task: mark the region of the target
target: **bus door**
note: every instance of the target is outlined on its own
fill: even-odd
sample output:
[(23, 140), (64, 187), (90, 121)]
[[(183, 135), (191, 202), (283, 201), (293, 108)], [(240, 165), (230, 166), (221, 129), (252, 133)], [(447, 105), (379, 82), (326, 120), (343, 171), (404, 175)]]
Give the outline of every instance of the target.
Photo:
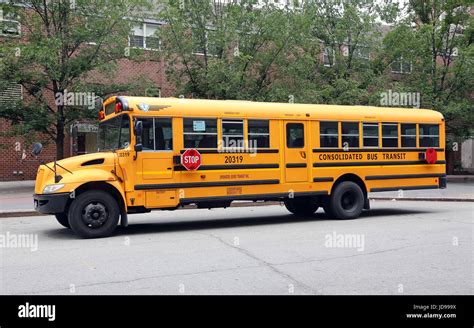
[(310, 157), (308, 151), (309, 143), (306, 135), (307, 131), (307, 122), (301, 121), (285, 121), (285, 163), (285, 178), (286, 182), (308, 182), (308, 162)]
[(138, 176), (137, 183), (141, 185), (146, 191), (146, 207), (171, 206), (175, 206), (175, 192), (170, 190), (164, 190), (158, 187), (161, 184), (167, 184), (172, 182), (174, 173), (173, 166), (173, 143), (172, 118), (157, 118), (138, 118), (136, 119), (142, 121), (143, 129), (141, 136), (138, 136), (136, 142), (142, 144), (143, 150), (138, 152), (136, 162), (137, 171), (141, 173), (141, 180)]

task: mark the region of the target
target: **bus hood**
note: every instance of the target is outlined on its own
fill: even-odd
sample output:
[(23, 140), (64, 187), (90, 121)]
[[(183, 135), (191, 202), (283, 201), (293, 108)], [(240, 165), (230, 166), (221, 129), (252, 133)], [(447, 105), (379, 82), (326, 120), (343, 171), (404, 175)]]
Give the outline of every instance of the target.
[[(100, 178), (90, 179), (93, 177), (89, 174), (92, 170), (107, 173), (102, 176), (104, 177), (109, 176), (114, 169), (115, 166), (116, 154), (111, 152), (101, 152), (99, 153), (95, 153), (76, 156), (56, 161), (56, 174), (60, 177), (58, 183), (64, 184), (67, 183), (79, 183), (100, 180)], [(35, 193), (41, 194), (46, 185), (55, 184), (54, 173), (54, 162), (40, 165), (38, 169), (35, 185)]]

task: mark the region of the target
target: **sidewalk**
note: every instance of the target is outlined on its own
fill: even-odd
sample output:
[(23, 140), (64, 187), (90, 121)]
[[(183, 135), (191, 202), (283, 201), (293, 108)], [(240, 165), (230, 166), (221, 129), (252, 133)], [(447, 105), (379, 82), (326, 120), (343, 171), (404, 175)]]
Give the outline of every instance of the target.
[[(474, 176), (448, 176), (448, 185), (447, 189), (435, 189), (421, 190), (369, 193), (369, 198), (373, 200), (417, 200), (440, 201), (461, 201), (474, 202)], [(39, 215), (34, 209), (32, 196), (34, 188), (34, 181), (15, 181), (13, 182), (0, 182), (0, 217), (24, 216)], [(255, 206), (271, 204), (275, 204), (275, 202), (248, 202), (243, 201), (239, 202), (234, 202), (231, 206)]]

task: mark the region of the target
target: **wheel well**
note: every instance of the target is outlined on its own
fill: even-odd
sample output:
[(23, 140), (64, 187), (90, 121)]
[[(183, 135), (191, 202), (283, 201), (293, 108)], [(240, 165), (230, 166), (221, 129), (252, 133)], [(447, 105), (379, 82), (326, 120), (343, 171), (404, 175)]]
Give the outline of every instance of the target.
[[(113, 186), (105, 182), (101, 181), (97, 181), (93, 182), (89, 182), (82, 185), (77, 188), (74, 192), (76, 197), (82, 193), (91, 190), (99, 190), (104, 191), (112, 195), (119, 205), (121, 213), (125, 213), (125, 205), (122, 197), (119, 191)], [(72, 197), (67, 206), (67, 209), (73, 199)]]
[(364, 196), (367, 200), (367, 189), (365, 184), (361, 178), (357, 175), (353, 174), (344, 174), (337, 179), (333, 185), (331, 190), (331, 194), (332, 194), (336, 186), (341, 183), (345, 181), (351, 181), (359, 185), (359, 186), (362, 190), (364, 194)]

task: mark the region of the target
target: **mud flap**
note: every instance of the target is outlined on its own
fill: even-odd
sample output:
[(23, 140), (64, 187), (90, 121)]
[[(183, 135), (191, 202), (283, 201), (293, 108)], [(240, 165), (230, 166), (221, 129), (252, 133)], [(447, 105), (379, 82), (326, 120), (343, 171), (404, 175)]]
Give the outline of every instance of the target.
[(366, 196), (364, 202), (364, 204), (363, 209), (368, 210), (370, 210), (370, 202), (368, 196)]
[(121, 214), (121, 218), (120, 225), (123, 227), (127, 227), (128, 225), (128, 217), (127, 213), (123, 212)]

